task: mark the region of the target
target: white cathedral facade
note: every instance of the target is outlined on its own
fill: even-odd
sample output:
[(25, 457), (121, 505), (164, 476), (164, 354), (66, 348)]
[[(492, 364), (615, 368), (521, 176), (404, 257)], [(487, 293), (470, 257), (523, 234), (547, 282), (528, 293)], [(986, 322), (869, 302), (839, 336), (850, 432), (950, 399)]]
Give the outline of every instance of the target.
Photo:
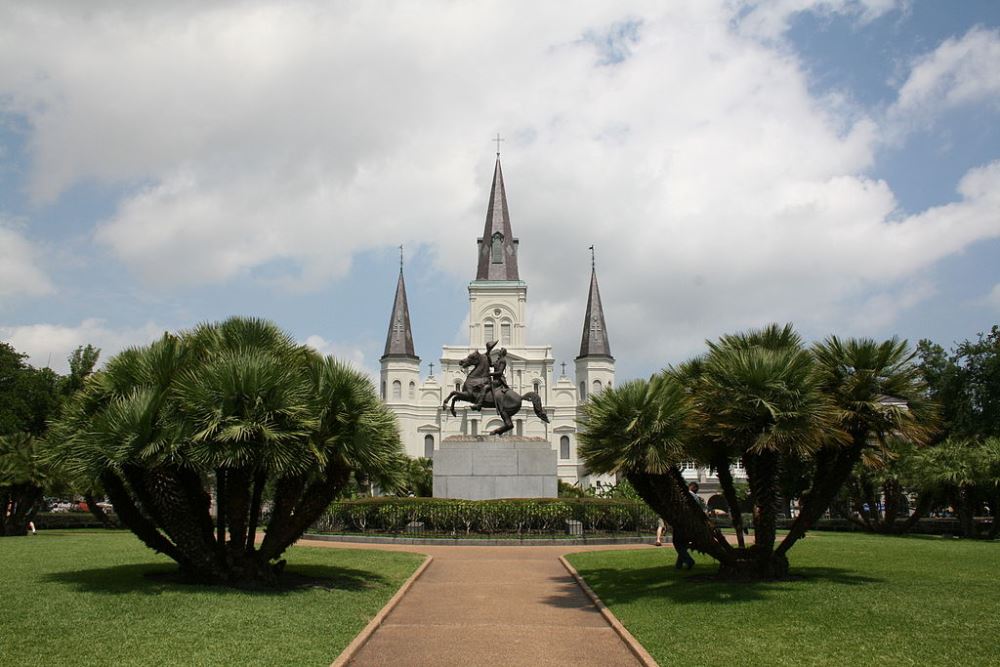
[(477, 274), (469, 284), (469, 337), (467, 345), (444, 345), (437, 372), (421, 378), (421, 360), (415, 354), (402, 266), (398, 279), (381, 366), (380, 379), (381, 397), (396, 415), (405, 452), (412, 457), (431, 457), (442, 439), (455, 435), (484, 435), (503, 424), (493, 410), (473, 411), (468, 403), (457, 403), (455, 417), (441, 405), (450, 392), (462, 386), (466, 375), (458, 363), (474, 350), (484, 351), (487, 342), (497, 340), (507, 351), (506, 381), (516, 393), (537, 392), (551, 423), (546, 424), (534, 416), (528, 401), (514, 418), (516, 435), (545, 438), (557, 453), (559, 480), (585, 487), (611, 479), (589, 475), (577, 456), (580, 410), (590, 394), (615, 384), (615, 360), (611, 353), (595, 269), (591, 271), (588, 300), (583, 322), (580, 352), (575, 361), (573, 379), (556, 367), (551, 345), (531, 345), (525, 314), (528, 288), (518, 272), (518, 241), (512, 233), (500, 161), (498, 155), (483, 234), (477, 241)]

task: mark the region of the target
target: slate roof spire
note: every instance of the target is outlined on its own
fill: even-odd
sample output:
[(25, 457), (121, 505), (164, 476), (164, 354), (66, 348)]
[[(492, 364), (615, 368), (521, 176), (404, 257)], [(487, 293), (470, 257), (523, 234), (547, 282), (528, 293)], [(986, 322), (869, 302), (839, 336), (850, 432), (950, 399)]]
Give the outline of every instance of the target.
[(601, 300), (596, 272), (596, 266), (592, 256), (592, 271), (586, 313), (583, 325), (580, 353), (577, 359), (596, 356), (609, 358), (613, 360)]
[(483, 236), (478, 241), (478, 260), (476, 280), (505, 281), (519, 281), (517, 258), (518, 241), (512, 234), (499, 154), (498, 153), (486, 218)]
[(383, 359), (390, 357), (401, 357), (419, 360), (415, 353), (403, 273), (402, 256), (401, 255), (399, 276), (384, 350)]

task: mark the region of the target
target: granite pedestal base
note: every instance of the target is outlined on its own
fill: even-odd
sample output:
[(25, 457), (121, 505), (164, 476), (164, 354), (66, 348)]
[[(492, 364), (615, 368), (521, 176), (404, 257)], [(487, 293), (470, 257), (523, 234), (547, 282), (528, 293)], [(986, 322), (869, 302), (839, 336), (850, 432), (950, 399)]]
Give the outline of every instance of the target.
[(511, 436), (451, 436), (444, 439), (434, 452), (433, 467), (433, 496), (439, 498), (457, 498), (473, 500), (515, 498), (557, 497), (557, 453), (548, 441), (542, 438)]

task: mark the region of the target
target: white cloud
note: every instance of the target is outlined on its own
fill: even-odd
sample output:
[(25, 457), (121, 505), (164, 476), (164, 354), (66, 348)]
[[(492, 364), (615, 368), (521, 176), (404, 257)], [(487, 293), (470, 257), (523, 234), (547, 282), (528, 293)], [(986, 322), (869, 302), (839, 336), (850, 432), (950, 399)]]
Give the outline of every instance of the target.
[(333, 341), (329, 341), (318, 335), (309, 335), (303, 343), (324, 355), (331, 355), (340, 361), (348, 363), (356, 369), (368, 375), (376, 387), (379, 375), (374, 368), (367, 363), (366, 357), (362, 349), (355, 345), (340, 344)]
[[(683, 2), (576, 3), (573, 11), (542, 3), (326, 3), (135, 6), (104, 11), (8, 6), (0, 16), (0, 103), (31, 121), (31, 188), (38, 201), (50, 200), (75, 183), (95, 181), (129, 186), (129, 193), (97, 232), (97, 239), (148, 284), (193, 286), (252, 278), (309, 288), (346, 273), (359, 250), (424, 243), (451, 280), (468, 281), (492, 173), (489, 135), (505, 133), (505, 175), (515, 234), (521, 237), (521, 272), (531, 286), (532, 342), (554, 342), (558, 354), (576, 353), (589, 272), (587, 245), (595, 243), (611, 342), (619, 358), (672, 359), (700, 348), (701, 340), (735, 328), (788, 319), (822, 330), (844, 321), (885, 321), (930, 293), (916, 276), (941, 258), (998, 233), (1000, 169), (995, 163), (969, 172), (954, 203), (900, 219), (891, 184), (864, 176), (882, 145), (878, 121), (836, 100), (811, 96), (805, 69), (787, 44), (774, 44), (796, 12), (811, 11), (870, 21), (899, 5), (887, 1), (801, 0), (771, 3), (692, 0)], [(977, 70), (976, 55), (991, 55), (995, 33), (975, 31), (917, 64), (900, 94), (899, 109), (926, 107), (931, 99), (973, 100), (995, 75)]]
[(148, 344), (163, 334), (164, 328), (152, 323), (130, 328), (112, 328), (102, 319), (84, 319), (78, 326), (70, 326), (51, 324), (37, 324), (14, 326), (0, 326), (0, 339), (10, 344), (19, 352), (28, 355), (28, 362), (37, 367), (48, 366), (60, 373), (68, 372), (68, 357), (79, 346), (90, 344), (101, 350), (99, 366), (126, 347)]
[(34, 246), (20, 233), (0, 219), (0, 305), (5, 301), (27, 296), (40, 296), (52, 293), (54, 289), (52, 283), (39, 265), (38, 253)]
[(982, 303), (990, 307), (1000, 313), (1000, 282), (999, 284), (994, 285), (991, 291), (982, 299)]
[(933, 51), (920, 57), (913, 62), (907, 78), (900, 88), (897, 100), (889, 112), (889, 117), (904, 124), (927, 123), (943, 111), (973, 104), (987, 102), (996, 106), (1000, 105), (1000, 30), (975, 27), (962, 36), (945, 40)]
[(778, 38), (786, 32), (792, 18), (798, 14), (809, 12), (828, 16), (841, 15), (853, 18), (860, 24), (866, 24), (892, 11), (905, 8), (908, 3), (900, 0), (737, 0), (733, 4), (740, 8), (741, 18), (738, 24), (743, 33), (771, 39)]

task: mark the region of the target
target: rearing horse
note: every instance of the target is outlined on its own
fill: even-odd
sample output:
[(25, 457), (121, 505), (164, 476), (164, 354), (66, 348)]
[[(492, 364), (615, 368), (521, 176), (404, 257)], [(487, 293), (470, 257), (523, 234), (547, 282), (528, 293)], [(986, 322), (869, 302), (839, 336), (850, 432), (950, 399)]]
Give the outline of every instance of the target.
[(531, 401), (536, 416), (548, 424), (549, 419), (543, 409), (540, 396), (534, 391), (521, 395), (511, 389), (505, 389), (501, 387), (490, 390), (490, 358), (477, 350), (458, 363), (463, 368), (473, 367), (466, 378), (461, 391), (452, 391), (443, 402), (443, 407), (450, 410), (452, 415), (456, 416), (455, 403), (459, 400), (471, 403), (477, 402), (480, 393), (485, 386), (487, 393), (482, 407), (495, 407), (504, 425), (491, 432), (491, 435), (500, 435), (514, 429), (512, 417), (520, 411), (523, 400)]

